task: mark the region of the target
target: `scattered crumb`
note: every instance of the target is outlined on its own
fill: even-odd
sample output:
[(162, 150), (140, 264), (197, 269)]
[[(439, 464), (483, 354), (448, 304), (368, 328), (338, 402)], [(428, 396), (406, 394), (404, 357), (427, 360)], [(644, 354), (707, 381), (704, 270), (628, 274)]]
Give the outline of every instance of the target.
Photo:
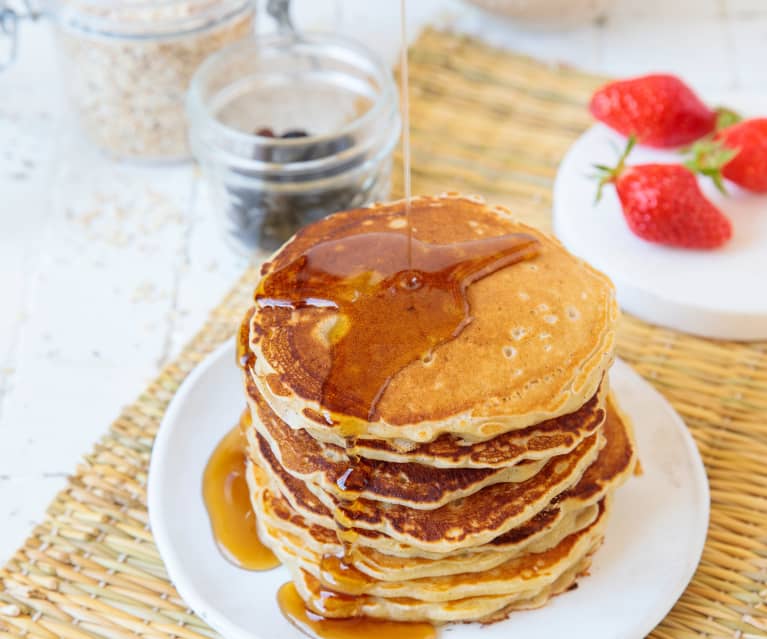
[(143, 254), (149, 255), (157, 253), (163, 246), (163, 232), (174, 227), (181, 229), (185, 224), (184, 214), (181, 208), (167, 196), (154, 190), (139, 182), (135, 184), (121, 182), (112, 189), (96, 192), (85, 199), (68, 207), (65, 212), (65, 220), (90, 243), (98, 243), (111, 248), (132, 248)]
[(144, 281), (137, 286), (131, 297), (131, 303), (137, 303), (151, 301), (156, 299), (156, 287), (152, 282)]

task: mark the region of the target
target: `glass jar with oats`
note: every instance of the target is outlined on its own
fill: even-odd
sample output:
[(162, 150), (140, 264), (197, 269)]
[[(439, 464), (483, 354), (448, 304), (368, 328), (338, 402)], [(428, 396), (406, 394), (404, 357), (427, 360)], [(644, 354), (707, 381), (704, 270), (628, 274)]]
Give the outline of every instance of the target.
[(191, 77), (200, 63), (214, 51), (251, 33), (255, 8), (253, 0), (53, 0), (50, 9), (55, 22), (66, 85), (85, 136), (114, 158), (141, 161), (176, 161), (189, 158), (187, 125), (184, 108), (185, 97)]

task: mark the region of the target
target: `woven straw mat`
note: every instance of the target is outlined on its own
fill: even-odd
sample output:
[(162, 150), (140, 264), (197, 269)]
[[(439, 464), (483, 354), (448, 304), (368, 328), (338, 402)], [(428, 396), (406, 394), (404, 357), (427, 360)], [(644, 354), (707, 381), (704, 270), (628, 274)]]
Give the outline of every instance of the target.
[[(0, 637), (69, 638), (190, 638), (218, 636), (188, 609), (168, 580), (147, 524), (146, 479), (153, 439), (165, 409), (182, 380), (213, 348), (232, 335), (248, 304), (257, 276), (250, 268), (211, 315), (203, 328), (172, 364), (168, 365), (132, 406), (124, 410), (50, 506), (45, 521), (37, 527), (0, 574)], [(767, 343), (735, 343), (700, 339), (624, 317), (620, 326), (619, 354), (668, 398), (692, 430), (705, 462), (711, 486), (712, 510), (708, 540), (698, 572), (682, 598), (651, 636), (658, 638), (767, 637)], [(428, 194), (451, 190), (484, 195), (490, 202), (508, 205), (522, 218), (548, 228), (552, 183), (558, 162), (574, 139), (591, 123), (584, 104), (601, 79), (566, 68), (554, 68), (529, 59), (493, 50), (475, 41), (428, 29), (413, 47), (410, 60), (413, 173), (414, 192)], [(395, 193), (402, 182), (395, 177)]]

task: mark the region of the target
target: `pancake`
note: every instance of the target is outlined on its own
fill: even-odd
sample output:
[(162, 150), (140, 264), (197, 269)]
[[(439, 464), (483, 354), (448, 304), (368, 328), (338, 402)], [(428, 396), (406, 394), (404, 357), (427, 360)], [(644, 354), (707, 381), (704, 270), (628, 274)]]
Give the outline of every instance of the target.
[(526, 461), (515, 465), (497, 468), (437, 468), (417, 463), (391, 463), (378, 460), (352, 459), (343, 448), (328, 444), (322, 445), (305, 431), (292, 429), (274, 413), (256, 391), (250, 397), (251, 408), (258, 415), (253, 428), (245, 428), (251, 449), (258, 446), (257, 438), (261, 437), (266, 442), (277, 461), (287, 473), (304, 482), (318, 497), (322, 497), (317, 491), (327, 493), (339, 500), (350, 500), (364, 499), (403, 505), (412, 508), (430, 510), (473, 494), (485, 487), (496, 483), (525, 481), (538, 473), (546, 463), (545, 459)]
[(569, 452), (601, 426), (605, 419), (604, 398), (607, 384), (603, 383), (596, 394), (577, 411), (522, 429), (503, 433), (489, 440), (471, 443), (453, 434), (442, 434), (431, 442), (418, 443), (400, 439), (392, 440), (358, 438), (346, 448), (348, 455), (399, 463), (412, 462), (440, 468), (492, 468), (516, 464), (526, 460), (536, 460), (545, 459)]
[[(447, 552), (485, 543), (530, 519), (547, 506), (554, 497), (577, 483), (583, 473), (596, 458), (604, 441), (599, 432), (586, 439), (570, 454), (549, 460), (538, 474), (523, 482), (493, 484), (466, 498), (460, 499), (433, 510), (418, 510), (399, 505), (360, 499), (350, 502), (343, 502), (323, 493), (314, 494), (305, 483), (293, 477), (283, 469), (264, 440), (260, 438), (258, 448), (249, 452), (273, 481), (282, 495), (309, 521), (330, 527), (337, 526), (347, 531), (345, 539), (351, 542), (358, 542), (358, 529), (380, 532), (391, 538), (417, 548), (433, 552)], [(375, 546), (372, 540), (359, 541)]]
[[(503, 559), (491, 566), (469, 572), (443, 572), (410, 579), (382, 581), (340, 560), (332, 553), (320, 553), (306, 544), (302, 536), (280, 525), (279, 520), (285, 521), (285, 514), (278, 516), (277, 526), (271, 509), (257, 509), (259, 533), (262, 539), (278, 556), (291, 572), (309, 608), (325, 616), (345, 617), (363, 615), (405, 620), (427, 620), (437, 622), (454, 620), (457, 609), (465, 620), (486, 618), (523, 602), (542, 601), (568, 587), (577, 575), (587, 567), (589, 556), (601, 542), (605, 520), (606, 501), (602, 500), (589, 519), (545, 548)], [(268, 484), (263, 477), (257, 481), (261, 488), (256, 502), (263, 504), (273, 503), (269, 496)], [(434, 566), (444, 566), (445, 562), (438, 560), (431, 562)], [(283, 500), (282, 509), (290, 509)]]
[[(397, 510), (409, 525), (408, 534), (392, 534), (387, 530), (357, 524), (345, 525), (356, 546), (368, 547), (392, 556), (436, 558), (445, 553), (491, 547), (503, 552), (546, 526), (552, 527), (571, 514), (596, 503), (624, 482), (633, 472), (637, 460), (631, 425), (615, 406), (614, 398), (609, 397), (607, 407), (607, 418), (600, 434), (605, 440), (594, 461), (583, 453), (583, 459), (571, 458), (572, 466), (580, 466), (585, 456), (586, 468), (573, 479), (573, 484), (551, 496), (545, 485), (558, 482), (554, 474), (532, 478), (523, 490), (511, 485), (511, 490), (503, 491), (509, 484), (501, 484), (487, 488), (469, 498), (431, 512), (413, 511), (403, 507), (383, 508), (377, 517), (385, 518), (388, 510)], [(263, 451), (255, 451), (254, 460), (263, 470), (274, 491), (284, 498), (295, 512), (309, 523), (335, 532), (343, 515), (343, 506), (331, 499), (326, 503), (309, 490), (306, 485), (283, 471), (265, 443)], [(450, 530), (450, 538), (440, 539), (431, 535), (438, 530), (446, 530), (432, 525), (435, 512), (443, 524), (445, 520), (461, 523)], [(491, 510), (492, 516), (483, 520), (479, 514)], [(545, 497), (537, 501), (532, 496), (542, 491)], [(370, 508), (376, 503), (360, 500)], [(559, 461), (551, 461), (553, 466), (559, 465)]]
[(489, 570), (523, 553), (539, 553), (554, 547), (570, 534), (592, 524), (598, 515), (599, 507), (595, 504), (561, 518), (553, 525), (546, 521), (528, 523), (517, 531), (515, 543), (491, 544), (464, 552), (445, 555), (435, 555), (430, 558), (388, 555), (365, 546), (344, 547), (338, 540), (335, 530), (310, 524), (295, 511), (286, 500), (269, 490), (268, 482), (259, 468), (252, 463), (248, 470), (248, 480), (253, 488), (253, 506), (259, 520), (271, 529), (273, 536), (285, 535), (291, 537), (297, 547), (306, 550), (307, 556), (317, 556), (344, 557), (344, 561), (368, 577), (382, 581), (399, 581)]
[(365, 546), (357, 546), (350, 551), (350, 559), (355, 568), (372, 578), (382, 581), (398, 581), (449, 575), (461, 573), (481, 572), (492, 569), (514, 557), (518, 557), (524, 553), (538, 553), (543, 552), (555, 546), (571, 533), (592, 524), (598, 515), (599, 507), (595, 504), (557, 519), (557, 525), (534, 525), (517, 529), (522, 535), (517, 536), (514, 543), (495, 544), (491, 542), (483, 546), (479, 546), (457, 554), (444, 555), (437, 560), (433, 558), (409, 557), (404, 561), (402, 557), (388, 555)]
[[(268, 441), (282, 463), (286, 462), (279, 450), (281, 441), (294, 451), (293, 457), (322, 456), (326, 459), (347, 462), (349, 458), (360, 458), (402, 464), (415, 463), (435, 468), (504, 468), (531, 460), (542, 460), (569, 452), (601, 426), (605, 418), (605, 401), (609, 386), (606, 381), (601, 383), (597, 393), (577, 411), (524, 429), (504, 433), (489, 440), (471, 444), (452, 434), (443, 434), (432, 442), (418, 443), (405, 440), (380, 440), (359, 437), (345, 442), (345, 447), (319, 441), (302, 429), (293, 429), (273, 411), (250, 378), (246, 377), (245, 387), (251, 412), (257, 415), (264, 427), (258, 430)], [(305, 465), (297, 459), (286, 468), (294, 474), (303, 474)]]
[[(392, 376), (376, 405), (375, 415), (362, 414), (356, 409), (345, 412), (322, 405), (324, 384), (330, 372), (333, 336), (342, 332), (348, 319), (327, 305), (304, 305), (294, 309), (281, 305), (257, 305), (249, 323), (247, 373), (276, 414), (295, 429), (304, 429), (317, 439), (343, 446), (349, 437), (430, 442), (449, 432), (469, 442), (487, 441), (502, 433), (521, 429), (577, 411), (594, 395), (612, 361), (617, 311), (613, 287), (607, 278), (564, 250), (556, 240), (514, 220), (507, 212), (468, 198), (448, 197), (413, 199), (410, 211), (414, 240), (444, 245), (523, 232), (539, 240), (538, 255), (528, 261), (503, 268), (471, 284), (467, 291), (471, 320), (455, 338), (437, 346), (429, 355), (411, 362)], [(404, 202), (398, 202), (334, 214), (299, 231), (261, 270), (267, 278), (292, 264), (317, 243), (335, 241), (339, 247), (364, 233), (405, 233)], [(369, 335), (388, 335), (392, 327), (370, 325)]]
[(586, 470), (577, 484), (560, 495), (551, 503), (556, 506), (567, 506), (568, 502), (581, 504), (592, 503), (596, 499), (600, 499), (609, 490), (613, 490), (624, 483), (634, 472), (638, 462), (638, 458), (631, 420), (621, 409), (612, 393), (608, 398), (607, 417), (603, 431), (609, 443), (601, 451), (596, 462)]
[(606, 521), (606, 505), (601, 501), (597, 515), (590, 524), (568, 535), (557, 544), (545, 551), (517, 556), (484, 571), (435, 576), (403, 581), (380, 581), (366, 575), (333, 556), (320, 557), (302, 546), (299, 538), (278, 529), (271, 529), (264, 521), (258, 531), (287, 567), (297, 566), (317, 579), (324, 588), (342, 595), (393, 598), (413, 598), (425, 602), (442, 603), (474, 597), (517, 595), (541, 589), (549, 585), (573, 564), (578, 562), (593, 546), (595, 540), (601, 538)]
[(591, 562), (590, 558), (600, 545), (602, 539), (597, 539), (582, 559), (563, 572), (561, 576), (548, 586), (536, 591), (531, 589), (515, 595), (479, 597), (469, 598), (442, 603), (432, 603), (406, 598), (351, 597), (335, 594), (323, 588), (318, 580), (304, 570), (292, 571), (292, 576), (299, 593), (309, 609), (316, 613), (329, 618), (345, 618), (357, 616), (413, 622), (429, 621), (435, 624), (476, 621), (482, 623), (490, 623), (505, 618), (513, 611), (542, 607), (550, 598), (571, 588), (576, 579), (588, 570)]

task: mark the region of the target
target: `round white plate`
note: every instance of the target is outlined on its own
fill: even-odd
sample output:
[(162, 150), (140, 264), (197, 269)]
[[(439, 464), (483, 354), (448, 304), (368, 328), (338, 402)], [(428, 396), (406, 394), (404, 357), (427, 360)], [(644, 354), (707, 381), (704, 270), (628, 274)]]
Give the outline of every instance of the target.
[[(662, 619), (679, 597), (696, 569), (706, 536), (709, 508), (707, 476), (692, 437), (668, 403), (624, 363), (617, 361), (610, 379), (622, 407), (634, 420), (644, 475), (631, 478), (616, 496), (603, 547), (596, 553), (590, 576), (580, 579), (578, 588), (555, 598), (542, 609), (515, 613), (506, 621), (486, 626), (472, 624), (448, 626), (450, 639), (580, 638), (587, 639), (641, 639)], [(201, 494), (201, 478), (208, 457), (224, 434), (235, 424), (244, 405), (240, 371), (236, 368), (233, 342), (228, 342), (197, 367), (179, 389), (166, 414), (154, 446), (149, 477), (149, 516), (154, 537), (173, 583), (192, 609), (228, 639), (299, 639), (303, 636), (285, 620), (276, 603), (276, 590), (290, 578), (284, 568), (266, 572), (247, 572), (234, 567), (221, 556), (213, 540)]]
[[(596, 181), (590, 178), (594, 164), (615, 165), (617, 150), (625, 148), (625, 138), (598, 123), (577, 140), (561, 163), (554, 188), (554, 231), (567, 248), (610, 276), (615, 283), (619, 302), (625, 310), (647, 321), (690, 333), (714, 338), (744, 340), (767, 340), (767, 289), (764, 282), (767, 271), (767, 196), (750, 194), (728, 183), (729, 198), (718, 193), (709, 180), (700, 179), (703, 191), (733, 222), (734, 236), (722, 249), (707, 251), (677, 249), (649, 243), (633, 235), (627, 228), (614, 187), (606, 185), (601, 202), (595, 205)], [(730, 96), (712, 103), (730, 106), (745, 115), (767, 114), (767, 97)], [(679, 163), (681, 157), (675, 152), (650, 149), (637, 146), (628, 161), (633, 164), (654, 162)]]

